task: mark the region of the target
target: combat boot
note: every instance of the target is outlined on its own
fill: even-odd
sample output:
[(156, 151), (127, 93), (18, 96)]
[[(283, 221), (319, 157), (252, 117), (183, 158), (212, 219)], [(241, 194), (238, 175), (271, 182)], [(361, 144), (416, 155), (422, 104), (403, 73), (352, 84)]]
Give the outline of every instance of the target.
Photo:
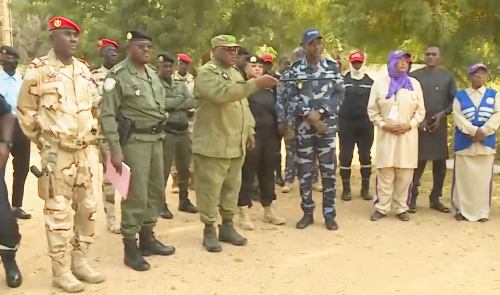
[(219, 231), (219, 241), (224, 242), (230, 243), (237, 246), (243, 246), (247, 244), (247, 239), (238, 234), (236, 231), (232, 220), (223, 220), (223, 222), (221, 226), (220, 224)]
[(298, 221), (297, 225), (296, 223), (296, 228), (299, 229), (304, 229), (310, 225), (314, 223), (313, 213), (305, 213), (302, 219)]
[(182, 191), (179, 195), (179, 211), (190, 213), (197, 213), (198, 211), (196, 207), (192, 204), (188, 197), (188, 192), (186, 191)]
[(216, 230), (213, 224), (205, 224), (205, 227), (203, 233), (203, 245), (207, 251), (212, 252), (221, 252), (222, 248), (220, 243), (217, 238)]
[(179, 188), (177, 182), (177, 174), (173, 174), (171, 175), (172, 177), (172, 192), (175, 193), (179, 193)]
[(276, 225), (281, 225), (285, 224), (285, 218), (279, 216), (276, 211), (274, 207), (275, 206), (273, 202), (270, 206), (264, 206), (264, 222), (269, 223)]
[(75, 277), (80, 280), (88, 283), (95, 284), (105, 281), (105, 277), (104, 275), (93, 270), (88, 264), (86, 256), (86, 252), (80, 249), (76, 250), (73, 250), (71, 254), (72, 259), (71, 264), (71, 270)]
[(285, 181), (282, 176), (281, 171), (276, 171), (275, 181), (275, 185), (276, 184), (279, 186), (283, 187), (285, 185)]
[(6, 250), (1, 250), (0, 253), (5, 271), (6, 277), (7, 286), (11, 288), (15, 288), (19, 287), (22, 283), (22, 276), (15, 259), (16, 251)]
[(351, 192), (350, 181), (351, 180), (344, 180), (342, 181), (343, 187), (342, 193), (341, 195), (341, 199), (344, 201), (348, 201), (352, 200)]
[(146, 256), (157, 255), (166, 256), (171, 255), (175, 253), (175, 248), (171, 246), (166, 246), (156, 239), (152, 228), (142, 228), (139, 234), (139, 248), (141, 252), (142, 256)]
[(317, 182), (312, 185), (313, 190), (317, 191), (318, 192), (323, 192), (323, 185), (321, 183)]
[(241, 229), (246, 230), (253, 230), (256, 228), (255, 227), (250, 218), (248, 213), (249, 209), (248, 206), (240, 206), (239, 209), (239, 224)]
[(68, 293), (74, 293), (83, 291), (85, 288), (85, 284), (78, 280), (72, 273), (64, 264), (62, 260), (54, 260), (53, 258), (52, 262), (53, 282), (53, 287), (59, 288)]
[(165, 203), (162, 209), (160, 214), (161, 218), (166, 219), (173, 219), (173, 215), (169, 209), (167, 204)]
[(105, 202), (105, 210), (107, 223), (107, 227), (110, 232), (115, 234), (119, 234), (121, 233), (120, 228), (120, 223), (116, 220), (115, 215), (115, 204)]
[(148, 262), (144, 259), (140, 252), (135, 238), (123, 238), (124, 250), (124, 264), (129, 267), (137, 271), (144, 271), (149, 270), (150, 266)]
[(291, 191), (293, 183), (288, 183), (289, 182), (285, 183), (285, 184), (281, 190), (282, 193), (289, 193)]
[(361, 197), (365, 200), (372, 200), (372, 197), (370, 193), (369, 194), (369, 190), (370, 184), (369, 186), (370, 180), (368, 179), (364, 179), (362, 180)]

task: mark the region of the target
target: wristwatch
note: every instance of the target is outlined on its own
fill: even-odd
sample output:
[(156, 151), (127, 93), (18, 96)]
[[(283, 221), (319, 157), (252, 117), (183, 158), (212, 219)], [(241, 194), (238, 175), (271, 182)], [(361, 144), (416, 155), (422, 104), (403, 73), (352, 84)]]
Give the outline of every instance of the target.
[(5, 145), (10, 149), (12, 149), (13, 145), (13, 142), (9, 141), (0, 141), (0, 145)]

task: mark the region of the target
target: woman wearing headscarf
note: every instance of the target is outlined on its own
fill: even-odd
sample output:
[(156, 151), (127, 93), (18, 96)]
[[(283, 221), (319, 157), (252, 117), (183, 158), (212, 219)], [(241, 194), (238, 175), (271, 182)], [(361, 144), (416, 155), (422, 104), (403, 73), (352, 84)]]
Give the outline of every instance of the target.
[[(248, 97), (249, 108), (255, 120), (255, 148), (247, 152), (244, 164), (242, 168), (242, 182), (238, 201), (240, 228), (247, 230), (253, 230), (255, 227), (250, 218), (248, 212), (250, 207), (252, 207), (252, 201), (251, 197), (255, 176), (257, 176), (260, 193), (260, 201), (264, 209), (264, 221), (277, 225), (285, 224), (285, 219), (279, 216), (276, 212), (274, 206), (274, 201), (276, 197), (274, 186), (275, 159), (278, 142), (277, 135), (277, 120), (275, 98), (272, 89), (261, 89)], [(247, 78), (257, 78), (263, 75), (264, 69), (264, 60), (255, 56), (248, 56), (244, 70)]]
[(371, 149), (374, 139), (374, 127), (369, 118), (367, 113), (367, 109), (371, 88), (374, 81), (365, 73), (365, 56), (363, 52), (354, 52), (349, 56), (350, 70), (344, 77), (345, 98), (339, 112), (339, 147), (340, 175), (342, 179), (343, 191), (342, 189), (341, 200), (348, 201), (352, 200), (350, 183), (351, 171), (351, 166), (355, 145), (358, 149), (359, 159), (361, 166), (360, 170), (362, 179), (361, 192), (361, 197), (366, 200), (373, 199), (369, 192), (369, 187), (371, 172)]
[(386, 216), (393, 207), (399, 219), (403, 221), (409, 221), (408, 208), (408, 202), (411, 196), (411, 186), (414, 169), (418, 166), (418, 127), (425, 117), (425, 108), (422, 89), (420, 83), (407, 75), (409, 54), (397, 49), (389, 54), (387, 63), (388, 75), (378, 79), (373, 84), (367, 109), (369, 118), (377, 129), (376, 146), (377, 144), (376, 161), (377, 174), (376, 183), (375, 211), (371, 216), (371, 221), (376, 221)]

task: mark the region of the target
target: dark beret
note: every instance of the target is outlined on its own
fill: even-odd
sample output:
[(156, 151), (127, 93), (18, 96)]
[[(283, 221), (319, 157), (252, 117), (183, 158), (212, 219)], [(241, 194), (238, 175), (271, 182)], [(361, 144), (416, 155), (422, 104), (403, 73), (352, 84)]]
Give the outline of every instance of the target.
[(19, 58), (19, 54), (17, 50), (13, 47), (9, 46), (1, 46), (0, 49), (0, 53), (6, 55), (11, 55), (17, 57), (15, 58)]
[(240, 47), (238, 54), (240, 56), (245, 56), (250, 55), (250, 51), (247, 49), (243, 47)]
[(174, 63), (174, 59), (167, 54), (165, 53), (161, 53), (163, 54), (159, 54), (157, 59), (159, 63), (160, 62), (167, 62)]
[(139, 30), (131, 30), (127, 33), (126, 40), (128, 41), (132, 41), (147, 40), (152, 41), (152, 37), (150, 35), (143, 31)]

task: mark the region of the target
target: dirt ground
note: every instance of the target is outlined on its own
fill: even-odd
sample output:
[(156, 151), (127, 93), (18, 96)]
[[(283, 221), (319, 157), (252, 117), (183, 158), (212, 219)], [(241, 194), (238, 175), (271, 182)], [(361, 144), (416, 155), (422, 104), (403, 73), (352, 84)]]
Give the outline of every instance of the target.
[[(391, 216), (378, 222), (370, 222), (369, 217), (373, 210), (372, 202), (363, 201), (356, 193), (352, 202), (337, 201), (339, 231), (326, 231), (320, 209), (315, 211), (316, 223), (305, 230), (295, 229), (295, 224), (301, 216), (297, 186), (290, 194), (284, 195), (277, 190), (279, 210), (288, 220), (285, 226), (274, 226), (261, 222), (263, 209), (257, 203), (251, 210), (257, 229), (249, 232), (242, 232), (249, 240), (248, 246), (240, 247), (224, 244), (222, 253), (209, 253), (201, 246), (202, 226), (197, 216), (177, 212), (177, 196), (169, 193), (168, 200), (174, 214), (174, 220), (159, 220), (156, 230), (157, 237), (166, 244), (175, 246), (178, 250), (174, 256), (147, 258), (151, 265), (151, 271), (138, 273), (123, 265), (123, 249), (121, 237), (107, 232), (101, 206), (95, 242), (90, 253), (90, 264), (107, 275), (107, 280), (103, 284), (88, 286), (84, 294), (105, 294), (234, 295), (239, 294), (288, 295), (331, 294), (381, 295), (390, 294), (421, 295), (447, 294), (488, 295), (500, 294), (500, 246), (498, 200), (493, 205), (492, 220), (484, 224), (455, 221), (450, 214), (444, 214), (429, 210), (427, 199), (431, 184), (431, 176), (428, 170), (424, 177), (418, 213), (408, 222), (402, 222)], [(24, 278), (24, 284), (18, 289), (8, 289), (0, 282), (0, 295), (29, 295), (64, 294), (51, 286), (50, 260), (46, 253), (47, 248), (42, 215), (42, 202), (36, 195), (36, 179), (30, 174), (27, 181), (24, 209), (33, 215), (33, 219), (19, 222), (23, 237), (18, 259)], [(448, 174), (444, 202), (449, 205), (450, 178)], [(353, 171), (355, 185), (360, 181), (356, 167)], [(499, 181), (497, 177), (494, 196), (500, 195)], [(321, 195), (315, 192), (314, 198), (321, 208)], [(10, 166), (6, 182), (10, 186), (12, 177)], [(32, 163), (39, 163), (39, 157), (34, 152)], [(354, 186), (354, 193), (359, 192), (359, 187)], [(0, 281), (4, 273), (0, 272)]]

